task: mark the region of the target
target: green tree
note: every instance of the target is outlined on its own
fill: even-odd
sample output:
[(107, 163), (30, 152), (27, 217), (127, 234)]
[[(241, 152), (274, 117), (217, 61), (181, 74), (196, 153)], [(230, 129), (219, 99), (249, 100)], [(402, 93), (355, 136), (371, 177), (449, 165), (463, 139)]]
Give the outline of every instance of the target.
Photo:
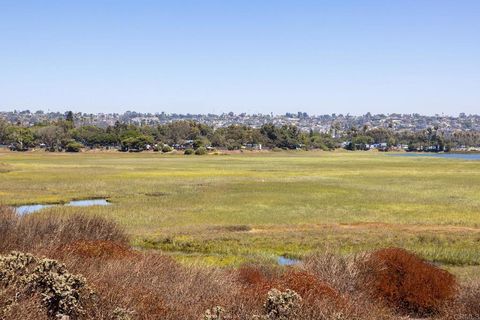
[(72, 111), (67, 111), (65, 115), (65, 124), (68, 130), (69, 129), (73, 129), (74, 127), (74, 116)]
[(29, 128), (17, 127), (12, 127), (8, 136), (7, 140), (11, 142), (14, 150), (20, 151), (24, 151), (33, 146), (34, 146), (34, 137), (32, 132)]
[(66, 152), (79, 152), (83, 147), (83, 145), (82, 144), (75, 141), (71, 141), (67, 143), (65, 149)]
[(347, 147), (347, 149), (352, 150), (367, 150), (367, 145), (371, 145), (374, 141), (372, 137), (363, 135), (356, 135), (358, 136), (353, 137), (351, 141)]
[(153, 137), (144, 135), (137, 135), (139, 136), (124, 138), (121, 142), (121, 150), (126, 151), (141, 151), (145, 150), (147, 144), (153, 144)]
[(3, 120), (5, 119), (0, 119), (0, 144), (6, 144), (9, 132), (9, 130), (8, 132), (10, 126), (7, 121)]
[(47, 150), (54, 151), (62, 148), (62, 140), (65, 140), (65, 131), (61, 127), (54, 125), (47, 126), (41, 127), (35, 130), (35, 136), (38, 143), (42, 143), (46, 145)]

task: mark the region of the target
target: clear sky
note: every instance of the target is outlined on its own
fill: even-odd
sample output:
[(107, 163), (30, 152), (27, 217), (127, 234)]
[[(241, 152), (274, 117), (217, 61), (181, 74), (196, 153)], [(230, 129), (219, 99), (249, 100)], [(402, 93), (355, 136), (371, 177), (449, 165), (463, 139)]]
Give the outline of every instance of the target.
[(337, 113), (408, 113), (437, 114), (480, 113), (480, 0), (202, 0), (192, 1), (130, 0), (32, 1), (0, 0), (0, 110), (22, 109), (64, 111), (69, 109), (86, 112), (122, 112), (128, 110), (147, 112), (203, 113), (214, 112), (280, 113), (302, 111), (312, 114)]

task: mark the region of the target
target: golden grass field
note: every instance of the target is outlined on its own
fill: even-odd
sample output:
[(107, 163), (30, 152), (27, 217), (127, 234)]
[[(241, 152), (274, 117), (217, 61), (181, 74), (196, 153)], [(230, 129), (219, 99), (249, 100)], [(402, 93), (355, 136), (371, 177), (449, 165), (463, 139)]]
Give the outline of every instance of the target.
[(67, 202), (74, 199), (108, 198), (112, 205), (103, 207), (56, 207), (44, 210), (65, 214), (81, 211), (114, 219), (125, 227), (136, 247), (163, 250), (182, 260), (221, 265), (261, 260), (274, 262), (279, 255), (299, 258), (311, 252), (325, 250), (349, 253), (390, 246), (402, 247), (413, 251), (462, 275), (473, 275), (479, 271), (480, 259), (480, 161), (411, 157), (395, 157), (375, 152), (270, 152), (199, 156), (146, 153), (127, 154), (116, 152), (71, 154), (38, 152), (17, 153), (0, 151), (0, 203), (8, 205)]

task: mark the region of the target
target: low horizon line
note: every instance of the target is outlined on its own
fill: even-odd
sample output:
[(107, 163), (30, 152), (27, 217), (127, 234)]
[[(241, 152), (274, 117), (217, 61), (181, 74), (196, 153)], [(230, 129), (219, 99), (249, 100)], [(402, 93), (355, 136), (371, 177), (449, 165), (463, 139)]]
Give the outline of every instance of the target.
[(349, 113), (351, 112), (344, 113), (340, 112), (326, 113), (311, 113), (304, 111), (299, 111), (301, 110), (279, 113), (272, 112), (266, 113), (258, 112), (254, 113), (229, 111), (224, 111), (220, 113), (211, 112), (203, 113), (193, 113), (189, 112), (185, 113), (177, 112), (168, 112), (164, 110), (152, 112), (150, 111), (141, 111), (131, 110), (112, 112), (88, 112), (71, 109), (58, 110), (31, 109), (27, 108), (25, 109), (11, 109), (9, 110), (1, 109), (0, 113), (9, 112), (23, 112), (28, 111), (31, 113), (35, 113), (39, 111), (46, 113), (66, 113), (68, 112), (88, 114), (124, 114), (128, 112), (132, 112), (144, 114), (151, 114), (155, 115), (164, 113), (168, 115), (219, 115), (232, 113), (235, 115), (247, 114), (245, 115), (258, 115), (271, 116), (272, 114), (275, 116), (283, 116), (287, 114), (292, 114), (305, 113), (310, 117), (330, 115), (343, 116), (364, 116), (368, 114), (373, 116), (380, 115), (409, 115), (432, 116), (436, 117), (441, 116), (454, 117), (458, 117), (462, 114), (469, 116), (476, 116), (480, 115), (479, 113), (470, 113), (459, 111), (456, 115), (443, 112), (433, 114), (414, 112), (407, 113), (401, 112), (375, 113), (368, 111), (364, 113)]

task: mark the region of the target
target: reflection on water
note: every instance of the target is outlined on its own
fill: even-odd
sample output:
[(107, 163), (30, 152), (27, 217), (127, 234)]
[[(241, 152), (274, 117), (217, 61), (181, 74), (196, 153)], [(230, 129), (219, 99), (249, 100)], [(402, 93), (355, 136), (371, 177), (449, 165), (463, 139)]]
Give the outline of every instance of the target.
[(15, 208), (16, 212), (21, 215), (33, 213), (41, 210), (45, 208), (51, 207), (54, 205), (44, 205), (39, 204), (35, 205), (29, 205), (19, 206)]
[(277, 259), (278, 264), (284, 266), (289, 266), (294, 265), (300, 263), (300, 260), (287, 258), (283, 256), (279, 256)]
[(476, 153), (467, 154), (457, 153), (398, 153), (396, 154), (388, 154), (391, 156), (412, 157), (427, 157), (440, 158), (453, 159), (474, 160), (480, 160), (480, 154)]
[(68, 206), (81, 206), (79, 207), (88, 206), (105, 206), (111, 204), (105, 199), (93, 199), (89, 200), (84, 200), (72, 201), (65, 205)]
[[(105, 199), (90, 199), (88, 200), (78, 200), (69, 202), (64, 206), (84, 207), (93, 206), (105, 206), (111, 204)], [(15, 209), (18, 214), (22, 215), (34, 213), (46, 208), (57, 206), (61, 206), (63, 205), (41, 204), (36, 204), (32, 205), (25, 205), (16, 207)]]

